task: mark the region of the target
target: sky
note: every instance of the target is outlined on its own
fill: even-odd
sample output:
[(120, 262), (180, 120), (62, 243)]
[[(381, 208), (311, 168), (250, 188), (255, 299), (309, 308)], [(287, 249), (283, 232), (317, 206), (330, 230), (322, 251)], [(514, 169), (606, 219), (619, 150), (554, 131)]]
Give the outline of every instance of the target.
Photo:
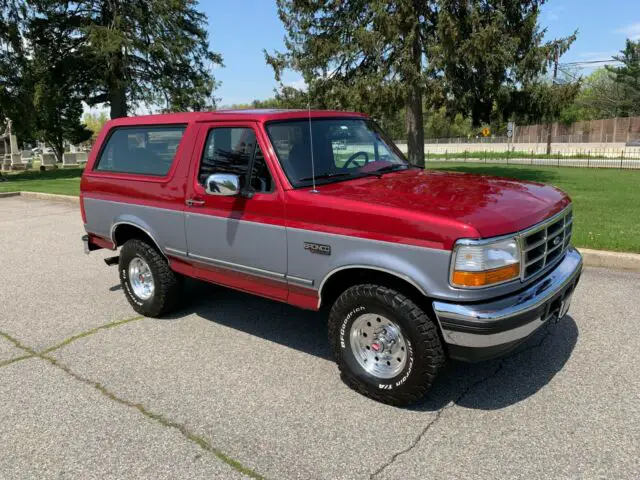
[[(214, 73), (218, 81), (222, 82), (216, 93), (221, 105), (250, 102), (255, 99), (265, 99), (273, 96), (276, 85), (272, 69), (265, 62), (263, 51), (284, 50), (283, 38), (285, 31), (278, 17), (275, 0), (200, 0), (200, 7), (208, 16), (210, 45), (213, 50), (223, 55), (225, 67), (216, 69)], [(560, 62), (580, 62), (610, 58), (624, 47), (625, 38), (630, 37), (640, 41), (640, 0), (550, 0), (543, 6), (539, 24), (547, 29), (546, 38), (550, 39), (569, 35), (578, 29), (578, 38), (569, 52), (562, 57)], [(303, 85), (301, 77), (290, 71), (283, 79), (285, 83), (296, 86)]]
[[(274, 96), (274, 90), (277, 86), (272, 69), (266, 64), (263, 51), (284, 50), (285, 31), (277, 14), (275, 0), (200, 0), (199, 8), (207, 14), (210, 47), (214, 51), (222, 54), (225, 66), (216, 68), (214, 72), (217, 81), (222, 83), (215, 92), (219, 107), (241, 103), (248, 103), (255, 99), (266, 99)], [(640, 39), (640, 0), (549, 0), (543, 7), (539, 22), (542, 27), (547, 29), (546, 40), (570, 35), (578, 29), (578, 38), (569, 51), (560, 59), (561, 63), (590, 61), (610, 58), (622, 49), (626, 38)], [(305, 86), (301, 76), (293, 72), (286, 72), (283, 78), (285, 84), (298, 87)], [(135, 113), (144, 114), (149, 112), (141, 106)], [(593, 69), (583, 69), (582, 74), (587, 74)], [(97, 112), (100, 108), (89, 110), (86, 106), (85, 111)]]

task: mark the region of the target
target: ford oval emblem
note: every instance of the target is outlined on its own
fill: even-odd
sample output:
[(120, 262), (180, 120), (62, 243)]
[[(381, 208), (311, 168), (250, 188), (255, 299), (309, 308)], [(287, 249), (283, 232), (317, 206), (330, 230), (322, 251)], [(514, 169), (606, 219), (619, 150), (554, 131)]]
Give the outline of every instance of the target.
[(559, 244), (561, 240), (559, 236), (558, 237), (557, 235), (553, 241), (553, 245), (555, 246)]

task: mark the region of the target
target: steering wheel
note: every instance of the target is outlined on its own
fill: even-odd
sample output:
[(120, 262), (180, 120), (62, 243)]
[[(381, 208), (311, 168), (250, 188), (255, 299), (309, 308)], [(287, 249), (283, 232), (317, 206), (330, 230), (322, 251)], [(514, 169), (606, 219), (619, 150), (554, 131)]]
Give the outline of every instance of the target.
[(359, 165), (357, 166), (361, 167), (369, 163), (369, 156), (367, 152), (363, 151), (359, 151), (349, 157), (345, 163), (342, 168), (348, 168), (348, 166), (352, 163), (356, 164), (355, 163), (355, 159), (359, 156), (364, 156), (365, 160), (363, 165)]

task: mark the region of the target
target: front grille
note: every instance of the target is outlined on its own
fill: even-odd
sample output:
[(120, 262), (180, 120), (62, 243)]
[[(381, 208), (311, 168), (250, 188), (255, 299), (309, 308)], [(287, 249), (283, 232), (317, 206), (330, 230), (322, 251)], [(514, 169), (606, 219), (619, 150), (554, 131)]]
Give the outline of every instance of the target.
[(546, 269), (554, 265), (560, 260), (570, 244), (572, 233), (573, 216), (570, 207), (563, 212), (535, 227), (530, 231), (524, 232), (522, 236), (523, 258), (524, 267), (522, 280), (525, 281)]

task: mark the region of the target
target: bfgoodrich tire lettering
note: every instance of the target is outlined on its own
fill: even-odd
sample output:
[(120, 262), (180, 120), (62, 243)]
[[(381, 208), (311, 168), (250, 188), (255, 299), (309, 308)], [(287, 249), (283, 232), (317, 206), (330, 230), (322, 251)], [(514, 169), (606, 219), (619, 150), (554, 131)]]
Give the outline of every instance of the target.
[[(364, 284), (349, 288), (338, 298), (331, 310), (329, 318), (329, 338), (343, 381), (350, 387), (362, 394), (374, 399), (391, 405), (402, 406), (413, 403), (422, 398), (433, 382), (445, 362), (444, 351), (434, 321), (411, 300), (393, 289), (378, 285)], [(400, 327), (406, 346), (406, 359), (403, 370), (392, 378), (380, 378), (367, 372), (354, 356), (350, 344), (350, 331), (355, 319), (366, 314), (374, 314), (388, 319)]]
[[(136, 312), (146, 316), (157, 317), (167, 313), (176, 306), (180, 297), (181, 287), (181, 277), (171, 270), (165, 258), (154, 247), (139, 239), (133, 239), (126, 242), (121, 249), (119, 261), (119, 276), (123, 290), (129, 302)], [(129, 276), (129, 265), (136, 257), (141, 258), (149, 267), (153, 276), (154, 288), (152, 296), (147, 299), (142, 299), (135, 294)]]

